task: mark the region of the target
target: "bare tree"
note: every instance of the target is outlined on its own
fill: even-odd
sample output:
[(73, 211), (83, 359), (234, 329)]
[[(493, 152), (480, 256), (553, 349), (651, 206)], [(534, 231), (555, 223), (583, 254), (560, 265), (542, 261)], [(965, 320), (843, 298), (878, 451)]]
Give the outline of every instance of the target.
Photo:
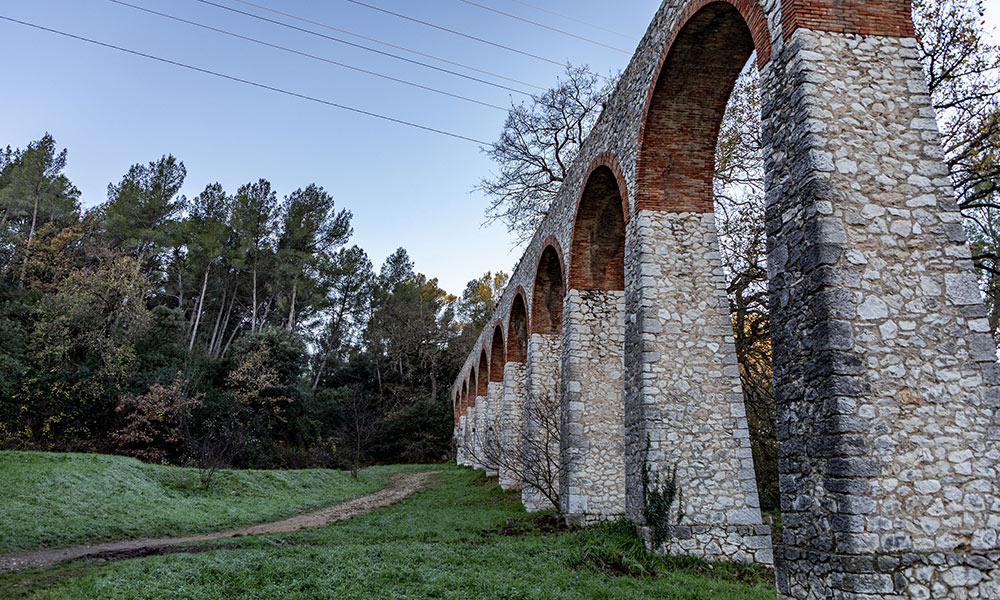
[(506, 470), (531, 493), (536, 494), (559, 512), (560, 508), (559, 482), (562, 469), (560, 458), (560, 403), (557, 394), (549, 394), (536, 398), (530, 398), (525, 404), (523, 427), (518, 427), (512, 440), (514, 448), (504, 448), (501, 433), (501, 419), (498, 415), (487, 426), (486, 430), (467, 452), (473, 462), (500, 470)]
[(189, 462), (198, 469), (200, 481), (204, 490), (210, 489), (214, 476), (218, 470), (230, 468), (243, 447), (244, 441), (244, 433), (242, 428), (235, 420), (215, 427), (201, 438), (192, 441), (191, 445)]
[(618, 77), (606, 78), (591, 71), (586, 66), (576, 67), (569, 65), (556, 86), (530, 101), (512, 107), (499, 140), (483, 150), (497, 165), (500, 171), (491, 178), (484, 178), (476, 189), (490, 197), (491, 202), (486, 214), (488, 222), (501, 221), (522, 240), (531, 236), (549, 209), (582, 145), (604, 107)]
[(369, 398), (364, 394), (359, 385), (355, 385), (341, 406), (342, 418), (338, 437), (349, 446), (351, 473), (356, 480), (361, 464), (364, 450), (368, 443), (372, 441), (379, 431), (379, 421), (378, 414), (372, 405)]

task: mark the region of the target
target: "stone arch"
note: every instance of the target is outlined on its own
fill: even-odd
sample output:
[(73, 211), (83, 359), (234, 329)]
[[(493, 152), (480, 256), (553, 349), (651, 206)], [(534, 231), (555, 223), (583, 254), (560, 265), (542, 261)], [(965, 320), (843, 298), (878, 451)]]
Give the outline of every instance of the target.
[(490, 351), (489, 382), (503, 382), (504, 367), (506, 362), (503, 326), (502, 322), (497, 322), (494, 328)]
[(508, 320), (507, 343), (506, 353), (508, 362), (525, 363), (527, 356), (527, 350), (529, 326), (524, 290), (519, 286), (512, 302)]
[(573, 230), (569, 269), (569, 289), (588, 290), (624, 290), (625, 219), (627, 202), (618, 178), (612, 168), (605, 164), (599, 164), (590, 174), (579, 198)]
[(477, 384), (476, 395), (479, 397), (485, 397), (487, 394), (490, 377), (490, 372), (487, 348), (485, 346), (481, 349), (479, 364), (479, 377), (477, 380)]
[(477, 376), (476, 367), (474, 364), (470, 371), (468, 388), (469, 392), (468, 397), (468, 407), (475, 407), (475, 398), (477, 394)]
[(637, 166), (636, 209), (663, 210), (679, 213), (711, 213), (714, 209), (713, 177), (718, 136), (725, 110), (737, 78), (756, 48), (760, 65), (766, 64), (770, 58), (771, 50), (766, 20), (756, 0), (694, 0), (686, 6), (660, 57), (655, 84), (650, 87), (641, 125)]
[(565, 283), (562, 253), (555, 239), (550, 239), (540, 255), (536, 269), (532, 298), (532, 306), (530, 320), (532, 333), (547, 334), (559, 334), (562, 329), (562, 314), (564, 297), (566, 288)]
[(463, 413), (469, 406), (469, 399), (468, 392), (469, 388), (468, 379), (462, 381), (461, 396), (461, 408)]

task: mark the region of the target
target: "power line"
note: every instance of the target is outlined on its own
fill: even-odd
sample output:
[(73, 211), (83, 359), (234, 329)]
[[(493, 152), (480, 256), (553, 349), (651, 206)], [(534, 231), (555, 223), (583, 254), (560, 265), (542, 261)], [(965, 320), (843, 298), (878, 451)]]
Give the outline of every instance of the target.
[(442, 31), (492, 46), (559, 66), (566, 67), (564, 63), (550, 59), (505, 45), (468, 34), (395, 12), (363, 2), (359, 0), (346, 0), (347, 2), (413, 22)]
[(532, 97), (531, 93), (507, 86), (422, 62), (338, 38), (262, 16), (213, 2), (209, 0), (194, 0), (201, 3), (270, 23), (332, 41), (371, 52), (459, 77), (522, 95)]
[(118, 46), (62, 31), (0, 15), (0, 19), (62, 36), (156, 61), (232, 81), (302, 99), (351, 112), (426, 131), (470, 142), (489, 147), (494, 144), (462, 135), (365, 110), (337, 103), (257, 82), (237, 77), (168, 59)]
[(532, 25), (570, 37), (625, 54), (632, 54), (631, 52), (582, 36), (528, 19), (509, 13), (469, 0), (457, 0), (460, 2), (472, 6)]
[(626, 34), (595, 24), (558, 12), (521, 0), (509, 0), (516, 3), (551, 15), (559, 17), (593, 28), (613, 34), (626, 39), (633, 40), (633, 36)]
[(514, 83), (544, 91), (546, 88), (517, 79), (434, 55), (402, 46), (333, 26), (320, 22), (251, 2), (247, 0), (232, 0), (238, 3), (314, 25), (361, 39), (428, 58)]
[(394, 77), (300, 51), (229, 31), (128, 3), (121, 0), (107, 0), (110, 2), (204, 29), (305, 57), (406, 85), (506, 112), (509, 110), (497, 105)]

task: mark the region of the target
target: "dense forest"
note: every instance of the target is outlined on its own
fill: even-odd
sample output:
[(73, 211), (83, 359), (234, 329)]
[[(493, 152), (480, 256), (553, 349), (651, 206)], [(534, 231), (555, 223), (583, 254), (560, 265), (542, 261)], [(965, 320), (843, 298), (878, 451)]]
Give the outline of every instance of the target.
[(194, 199), (179, 195), (187, 174), (183, 163), (172, 155), (134, 166), (109, 188), (106, 202), (84, 211), (78, 191), (64, 173), (70, 155), (48, 135), (21, 148), (0, 151), (0, 332), (0, 447), (115, 452), (153, 461), (214, 466), (269, 467), (346, 466), (380, 462), (425, 462), (445, 459), (450, 451), (452, 428), (448, 387), (484, 319), (492, 312), (494, 275), (472, 282), (461, 299), (444, 292), (435, 279), (416, 272), (404, 249), (396, 250), (377, 270), (364, 250), (352, 244), (352, 216), (322, 188), (312, 184), (280, 197), (267, 180), (252, 181), (233, 191), (211, 183)]

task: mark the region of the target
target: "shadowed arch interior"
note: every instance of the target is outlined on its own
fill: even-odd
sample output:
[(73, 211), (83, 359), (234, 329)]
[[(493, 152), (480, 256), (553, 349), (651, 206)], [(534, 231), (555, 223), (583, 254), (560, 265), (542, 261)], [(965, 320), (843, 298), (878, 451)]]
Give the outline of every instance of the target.
[(570, 262), (570, 288), (580, 290), (624, 290), (625, 223), (622, 196), (617, 179), (611, 169), (601, 165), (590, 175), (581, 197), (574, 226)]
[(491, 346), (490, 359), (490, 373), (489, 382), (503, 382), (504, 368), (506, 362), (505, 353), (505, 348), (502, 325), (498, 324), (494, 330)]
[(667, 210), (673, 212), (709, 213), (714, 209), (713, 182), (718, 135), (727, 104), (739, 75), (754, 50), (754, 40), (745, 20), (734, 6), (726, 2), (715, 2), (707, 5), (695, 14), (680, 31), (664, 62), (651, 98), (641, 136), (636, 199), (637, 209)]
[(507, 351), (507, 361), (522, 363), (526, 361), (527, 353), (528, 325), (527, 312), (523, 296), (519, 293), (514, 299), (511, 309), (508, 328)]
[(490, 378), (488, 358), (485, 347), (481, 351), (479, 365), (479, 377), (477, 381), (477, 396), (485, 397), (487, 395), (488, 387), (488, 383)]
[(468, 391), (469, 387), (468, 385), (468, 381), (463, 381), (461, 393), (462, 400), (461, 401), (462, 413), (469, 407), (469, 402)]
[(550, 245), (543, 250), (536, 273), (532, 298), (532, 312), (531, 317), (532, 333), (547, 334), (560, 334), (562, 329), (562, 314), (565, 290), (562, 262), (559, 254), (554, 247)]
[(475, 366), (473, 366), (470, 372), (469, 385), (469, 391), (468, 404), (471, 408), (475, 406), (475, 397), (477, 396), (476, 392), (478, 384), (477, 375)]

